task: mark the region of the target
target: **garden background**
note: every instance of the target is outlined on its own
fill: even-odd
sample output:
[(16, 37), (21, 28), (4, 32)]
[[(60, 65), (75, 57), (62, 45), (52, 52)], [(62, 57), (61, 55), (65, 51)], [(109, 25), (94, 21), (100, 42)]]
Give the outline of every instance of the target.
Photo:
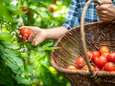
[(59, 73), (51, 66), (50, 61), (50, 55), (55, 43), (53, 40), (47, 40), (37, 46), (33, 46), (29, 43), (25, 42), (23, 42), (19, 39), (18, 30), (20, 26), (24, 25), (33, 26), (37, 26), (44, 29), (54, 27), (60, 26), (64, 23), (66, 15), (67, 15), (68, 8), (71, 0), (0, 0), (0, 86), (70, 86), (70, 84), (68, 80), (64, 78), (64, 74)]

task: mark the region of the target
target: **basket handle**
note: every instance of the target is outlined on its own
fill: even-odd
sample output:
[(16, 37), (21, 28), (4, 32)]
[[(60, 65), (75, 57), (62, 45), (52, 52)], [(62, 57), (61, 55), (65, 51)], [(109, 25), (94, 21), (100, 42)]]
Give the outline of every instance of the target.
[(89, 71), (92, 76), (94, 75), (93, 72), (92, 68), (91, 70), (91, 66), (87, 53), (87, 48), (85, 38), (86, 40), (85, 35), (84, 25), (86, 13), (89, 6), (91, 2), (91, 0), (88, 0), (85, 4), (85, 5), (82, 12), (80, 25), (82, 25), (80, 27), (81, 39), (83, 46), (83, 50), (85, 55), (84, 58), (85, 61), (87, 66), (88, 66)]

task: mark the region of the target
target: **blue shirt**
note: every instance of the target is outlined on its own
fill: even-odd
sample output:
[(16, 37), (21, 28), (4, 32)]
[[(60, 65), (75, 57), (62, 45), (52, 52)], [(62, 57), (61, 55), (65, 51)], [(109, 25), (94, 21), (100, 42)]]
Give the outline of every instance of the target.
[[(67, 16), (66, 21), (63, 26), (67, 28), (68, 29), (70, 29), (75, 26), (79, 26), (80, 22), (81, 14), (82, 14), (82, 10), (86, 2), (86, 0), (72, 0), (71, 3), (69, 11)], [(85, 21), (86, 23), (95, 22), (99, 20), (98, 16), (96, 14), (96, 10), (93, 0), (91, 0), (91, 2), (86, 14)], [(115, 1), (115, 0), (113, 1), (114, 3)]]

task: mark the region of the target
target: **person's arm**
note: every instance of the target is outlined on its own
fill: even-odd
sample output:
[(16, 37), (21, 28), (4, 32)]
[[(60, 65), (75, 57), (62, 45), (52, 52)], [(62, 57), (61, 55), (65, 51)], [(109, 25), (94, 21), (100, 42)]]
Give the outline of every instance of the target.
[(58, 27), (45, 30), (47, 37), (47, 39), (57, 39), (64, 35), (67, 31), (70, 31), (66, 29), (68, 28), (66, 28), (62, 26), (63, 27)]
[(32, 42), (33, 45), (37, 45), (47, 39), (57, 39), (64, 35), (67, 31), (70, 31), (67, 29), (71, 29), (75, 24), (78, 25), (79, 25), (78, 16), (77, 5), (77, 3), (78, 5), (77, 0), (72, 0), (69, 12), (68, 11), (68, 15), (66, 19), (68, 20), (64, 23), (64, 25), (63, 26), (54, 28), (44, 29), (40, 29), (39, 27), (31, 26), (23, 26), (19, 28), (21, 29), (22, 28), (26, 28), (30, 29), (35, 33), (33, 35), (29, 37), (28, 41)]
[(24, 26), (20, 27), (20, 29), (24, 28), (29, 29), (31, 29), (33, 33), (34, 34), (30, 35), (30, 38), (29, 36), (28, 41), (29, 41), (33, 44), (31, 45), (37, 45), (47, 39), (57, 39), (64, 35), (68, 30), (64, 27), (60, 27), (48, 29), (42, 29), (38, 27), (32, 26)]

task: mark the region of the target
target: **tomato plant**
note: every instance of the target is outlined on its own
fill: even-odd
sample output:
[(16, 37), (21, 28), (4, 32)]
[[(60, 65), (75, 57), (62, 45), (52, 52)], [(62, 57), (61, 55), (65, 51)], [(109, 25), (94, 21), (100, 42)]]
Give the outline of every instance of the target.
[[(18, 37), (18, 33), (17, 33), (20, 26), (24, 25), (28, 25), (30, 26), (34, 25), (43, 28), (47, 28), (54, 27), (62, 25), (65, 20), (64, 18), (66, 15), (68, 8), (67, 8), (69, 4), (70, 0), (62, 1), (57, 1), (56, 6), (56, 12), (52, 13), (48, 11), (48, 7), (51, 3), (52, 4), (51, 0), (1, 0), (0, 3), (0, 50), (0, 86), (64, 86), (68, 85), (69, 82), (64, 78), (62, 74), (60, 74), (54, 69), (52, 68), (51, 70), (51, 65), (49, 59), (50, 54), (53, 47), (54, 42), (51, 40), (45, 41), (36, 47), (32, 46), (31, 44), (20, 41)], [(20, 31), (24, 40), (28, 38), (31, 33), (31, 31), (28, 32), (28, 31), (24, 29)], [(4, 77), (6, 78), (8, 79), (4, 79)], [(66, 1), (66, 5), (65, 3)]]

